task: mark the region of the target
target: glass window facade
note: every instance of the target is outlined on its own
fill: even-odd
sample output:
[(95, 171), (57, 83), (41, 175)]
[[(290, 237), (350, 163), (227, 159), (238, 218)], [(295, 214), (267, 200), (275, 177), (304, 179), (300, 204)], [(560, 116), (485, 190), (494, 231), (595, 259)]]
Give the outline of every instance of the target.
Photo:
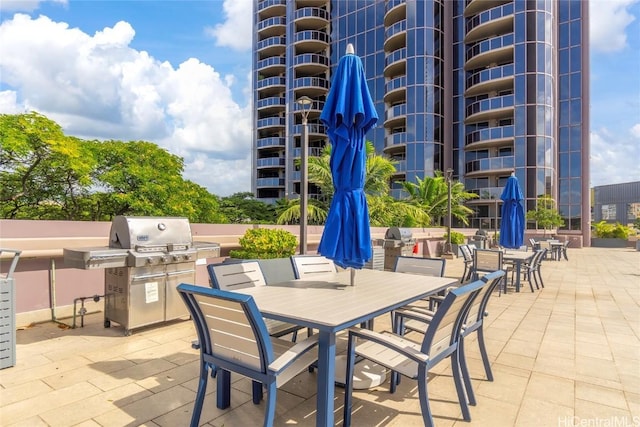
[[(450, 167), (454, 169), (454, 178), (464, 183), (467, 190), (481, 194), (497, 194), (512, 171), (518, 177), (526, 197), (525, 208), (534, 209), (539, 195), (551, 195), (565, 218), (566, 230), (588, 230), (588, 163), (588, 74), (587, 3), (579, 0), (494, 1), (470, 0), (426, 0), (316, 1), (254, 0), (254, 21), (257, 29), (254, 42), (254, 105), (260, 105), (255, 113), (254, 190), (258, 198), (293, 197), (299, 190), (299, 175), (294, 166), (301, 147), (300, 116), (294, 100), (305, 94), (317, 102), (309, 115), (311, 155), (328, 142), (318, 118), (331, 80), (331, 73), (350, 42), (363, 61), (368, 84), (381, 120), (367, 135), (379, 152), (399, 161), (391, 186), (394, 196), (402, 197), (400, 182), (433, 175)], [(481, 198), (469, 203), (476, 213), (470, 224), (475, 227), (495, 221), (499, 203)], [(277, 156), (282, 163), (263, 159)], [(264, 182), (283, 186), (259, 186)]]

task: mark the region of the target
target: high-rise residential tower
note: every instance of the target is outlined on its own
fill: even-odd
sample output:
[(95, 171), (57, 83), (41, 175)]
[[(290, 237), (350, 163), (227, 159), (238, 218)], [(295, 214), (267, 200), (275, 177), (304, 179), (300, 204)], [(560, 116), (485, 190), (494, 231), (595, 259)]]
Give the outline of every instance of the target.
[[(526, 199), (526, 210), (535, 209), (537, 197), (545, 194), (554, 198), (566, 224), (561, 231), (589, 241), (589, 110), (588, 1), (573, 0), (254, 0), (254, 42), (253, 46), (254, 122), (253, 191), (263, 201), (297, 197), (300, 192), (300, 174), (295, 161), (300, 158), (302, 114), (296, 100), (305, 95), (313, 100), (309, 114), (309, 156), (317, 155), (328, 141), (324, 128), (318, 120), (331, 80), (331, 73), (349, 42), (361, 58), (380, 119), (378, 126), (366, 135), (379, 151), (399, 162), (391, 186), (393, 196), (401, 198), (400, 181), (411, 181), (451, 168), (467, 190), (480, 196), (468, 204), (475, 211), (470, 223), (475, 228), (496, 229), (499, 216), (499, 194), (512, 171), (518, 177)], [(310, 184), (308, 195), (316, 198), (318, 190)]]

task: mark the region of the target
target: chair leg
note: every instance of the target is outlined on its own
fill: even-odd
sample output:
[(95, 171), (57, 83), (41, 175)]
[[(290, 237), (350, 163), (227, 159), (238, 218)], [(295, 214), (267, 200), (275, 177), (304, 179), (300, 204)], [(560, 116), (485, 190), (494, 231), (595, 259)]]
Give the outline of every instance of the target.
[(459, 363), (460, 368), (462, 377), (464, 381), (465, 389), (469, 404), (475, 406), (477, 402), (476, 401), (474, 392), (468, 367), (466, 360), (466, 355), (464, 349), (464, 339), (460, 337), (459, 346), (458, 360), (456, 362), (452, 359), (451, 363)]
[(252, 399), (254, 404), (260, 404), (263, 398), (263, 385), (259, 381), (253, 380), (252, 383)]
[(276, 406), (276, 397), (277, 389), (276, 382), (274, 381), (268, 385), (264, 423), (264, 427), (269, 427), (273, 426), (274, 422)]
[(484, 334), (482, 325), (477, 331), (477, 338), (484, 367), (485, 371), (488, 381), (493, 381), (494, 379), (488, 356), (484, 339)]
[(426, 367), (420, 366), (418, 370), (418, 378), (417, 378), (419, 393), (419, 397), (424, 426), (430, 427), (434, 427), (434, 421), (431, 412), (429, 402), (427, 387), (427, 372)]
[[(528, 270), (525, 276), (525, 277), (528, 282), (532, 293), (534, 292), (534, 290), (531, 278), (531, 275)], [(537, 284), (536, 285), (537, 287)]]
[(540, 268), (538, 266), (537, 272), (540, 282), (541, 287), (543, 288), (545, 287), (543, 281), (541, 274)]
[(217, 373), (217, 407), (220, 409), (224, 409), (229, 408), (230, 404), (230, 372), (223, 369), (219, 369)]
[[(201, 360), (200, 374), (194, 407), (191, 420), (190, 427), (198, 427), (205, 396), (209, 371), (208, 373), (209, 365)], [(220, 396), (221, 392), (217, 394)]]
[(458, 362), (459, 358), (459, 349), (457, 349), (451, 356), (452, 373), (461, 409), (462, 414), (465, 421), (470, 421), (471, 417), (465, 393), (465, 388), (462, 381), (462, 375), (460, 371), (460, 366)]
[(349, 427), (351, 424), (352, 398), (353, 386), (353, 373), (355, 362), (355, 338), (348, 339), (346, 373), (344, 389), (345, 396), (344, 398), (343, 419), (343, 427)]

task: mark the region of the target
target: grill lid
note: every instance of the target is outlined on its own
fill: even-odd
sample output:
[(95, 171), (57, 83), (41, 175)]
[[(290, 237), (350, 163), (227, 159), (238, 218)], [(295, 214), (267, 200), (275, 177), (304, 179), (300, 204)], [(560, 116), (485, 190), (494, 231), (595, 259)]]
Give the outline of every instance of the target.
[(408, 241), (412, 240), (412, 232), (410, 228), (391, 227), (386, 231), (385, 235), (385, 239), (399, 240), (404, 241)]
[(179, 217), (135, 217), (117, 216), (112, 220), (109, 243), (109, 248), (130, 249), (143, 252), (162, 250), (168, 251), (187, 250), (192, 246), (192, 237), (190, 224), (187, 218)]

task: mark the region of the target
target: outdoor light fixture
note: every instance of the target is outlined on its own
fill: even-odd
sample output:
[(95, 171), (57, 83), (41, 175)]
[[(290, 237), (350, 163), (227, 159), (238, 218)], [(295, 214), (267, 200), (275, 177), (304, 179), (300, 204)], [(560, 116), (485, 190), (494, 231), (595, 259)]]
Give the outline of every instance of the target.
[(300, 248), (299, 252), (301, 255), (306, 254), (307, 248), (307, 219), (308, 203), (307, 199), (308, 185), (308, 167), (307, 163), (308, 151), (308, 118), (313, 100), (307, 96), (302, 96), (295, 101), (299, 106), (298, 110), (302, 116), (302, 138), (300, 160), (301, 158), (300, 173)]
[(445, 179), (447, 183), (448, 191), (448, 202), (447, 206), (448, 218), (447, 225), (448, 233), (447, 244), (444, 253), (445, 255), (452, 256), (451, 232), (452, 214), (452, 192), (451, 188), (452, 186), (453, 170), (449, 168), (445, 172)]

